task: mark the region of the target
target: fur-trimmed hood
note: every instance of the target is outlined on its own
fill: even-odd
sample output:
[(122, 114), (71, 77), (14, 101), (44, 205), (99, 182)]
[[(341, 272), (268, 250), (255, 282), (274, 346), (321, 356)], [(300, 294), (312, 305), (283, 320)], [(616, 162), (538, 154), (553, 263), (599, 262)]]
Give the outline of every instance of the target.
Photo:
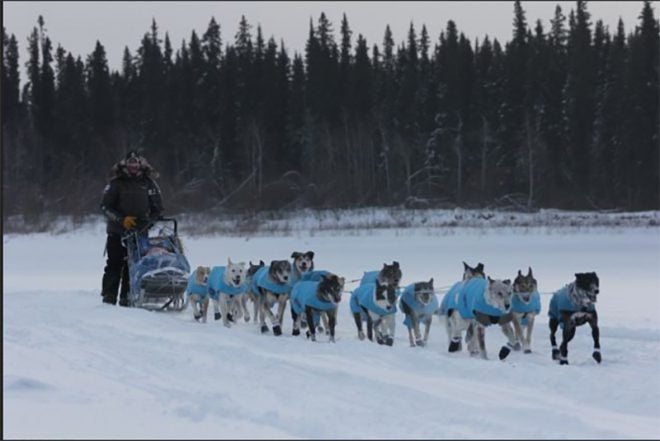
[[(126, 166), (126, 158), (123, 158), (112, 166), (109, 175), (110, 178), (120, 178), (129, 179), (134, 177), (128, 173)], [(150, 177), (156, 180), (159, 176), (159, 174), (143, 156), (138, 157), (140, 164), (140, 171), (136, 177), (136, 178), (143, 177)]]

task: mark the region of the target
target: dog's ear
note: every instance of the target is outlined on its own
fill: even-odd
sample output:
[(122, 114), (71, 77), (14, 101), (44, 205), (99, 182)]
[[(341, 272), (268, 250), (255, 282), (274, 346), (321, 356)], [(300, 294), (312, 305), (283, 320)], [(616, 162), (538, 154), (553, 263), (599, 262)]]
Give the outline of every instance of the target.
[(296, 251), (295, 251), (291, 254), (291, 258), (296, 259), (301, 255), (301, 253)]
[(509, 279), (504, 279), (502, 282), (507, 285), (510, 285), (511, 284), (511, 280)]
[(305, 254), (305, 256), (307, 256), (311, 259), (313, 259), (315, 254), (313, 251), (307, 251)]
[(532, 272), (532, 271), (531, 267), (528, 267), (528, 272), (527, 276), (530, 277), (533, 275)]
[(477, 266), (474, 268), (479, 272), (483, 272), (484, 268), (484, 264), (480, 262), (479, 262)]
[(259, 266), (265, 266), (265, 262), (264, 261), (260, 259), (259, 264)]
[(465, 261), (462, 262), (464, 266), (464, 270), (467, 270), (469, 267)]
[(523, 277), (522, 276), (521, 270), (518, 270), (517, 276), (519, 277)]
[(434, 282), (433, 278), (431, 278), (428, 283), (430, 283), (428, 284), (432, 287), (433, 286), (433, 282)]
[(393, 261), (393, 265), (395, 269), (396, 267), (398, 270), (399, 266), (399, 262), (397, 261)]
[(232, 263), (230, 257), (228, 257), (228, 264), (229, 266), (233, 264)]

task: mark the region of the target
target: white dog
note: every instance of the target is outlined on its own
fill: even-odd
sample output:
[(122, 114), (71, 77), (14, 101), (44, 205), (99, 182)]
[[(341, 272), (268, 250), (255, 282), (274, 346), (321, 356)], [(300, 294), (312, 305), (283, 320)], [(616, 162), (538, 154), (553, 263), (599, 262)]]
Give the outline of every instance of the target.
[(230, 323), (238, 319), (242, 312), (240, 295), (244, 295), (247, 289), (246, 278), (246, 274), (247, 270), (244, 262), (234, 263), (229, 258), (227, 267), (217, 266), (212, 269), (208, 279), (209, 295), (213, 301), (215, 321), (222, 317), (224, 326), (230, 327)]

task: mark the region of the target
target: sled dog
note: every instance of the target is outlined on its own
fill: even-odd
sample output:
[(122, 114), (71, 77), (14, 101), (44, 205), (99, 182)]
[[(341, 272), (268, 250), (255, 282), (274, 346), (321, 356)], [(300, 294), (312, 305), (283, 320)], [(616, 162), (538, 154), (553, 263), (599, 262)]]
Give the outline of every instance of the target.
[[(533, 276), (531, 267), (529, 267), (527, 275), (523, 275), (520, 269), (513, 283), (513, 294), (511, 307), (512, 319), (510, 323), (506, 323), (502, 325), (502, 330), (507, 337), (513, 333), (515, 334), (515, 343), (513, 347), (506, 346), (501, 349), (499, 358), (504, 359), (508, 355), (511, 349), (518, 350), (523, 349), (524, 353), (531, 353), (531, 341), (535, 317), (541, 312), (541, 303), (536, 280)], [(513, 324), (514, 330), (510, 329)]]
[(226, 267), (220, 266), (213, 267), (209, 276), (208, 282), (209, 288), (209, 294), (214, 306), (214, 317), (216, 321), (222, 318), (223, 325), (229, 328), (231, 323), (241, 318), (242, 312), (242, 308), (240, 307), (241, 297), (247, 289), (246, 280), (246, 270), (244, 262), (234, 263), (229, 257)]
[(302, 317), (305, 316), (307, 323), (312, 324), (307, 331), (307, 337), (316, 342), (316, 327), (320, 320), (321, 314), (326, 314), (328, 318), (328, 323), (329, 341), (335, 342), (335, 331), (338, 305), (341, 300), (341, 297), (344, 286), (344, 278), (331, 273), (320, 275), (320, 281), (300, 281), (295, 284), (291, 292), (291, 310), (293, 317), (293, 335), (299, 335), (300, 331)]
[[(433, 316), (438, 307), (438, 302), (434, 292), (433, 281), (433, 277), (427, 282), (419, 282), (408, 285), (403, 291), (399, 304), (400, 308), (405, 313), (405, 318), (403, 323), (408, 329), (409, 340), (411, 347), (418, 346), (425, 346), (427, 343)], [(420, 329), (420, 323), (424, 323), (425, 327), (424, 336), (422, 340)]]
[[(561, 365), (568, 364), (568, 344), (574, 337), (578, 326), (588, 323), (591, 327), (594, 346), (592, 356), (599, 364), (602, 360), (599, 339), (598, 317), (595, 305), (599, 291), (599, 278), (595, 272), (575, 273), (575, 280), (554, 293), (551, 298), (548, 313), (549, 317), (550, 339), (552, 347), (552, 360), (558, 360)], [(555, 336), (558, 326), (562, 326), (562, 341), (558, 350)]]
[(478, 277), (466, 281), (458, 287), (458, 292), (449, 291), (443, 299), (443, 309), (447, 316), (450, 341), (448, 352), (454, 352), (459, 351), (462, 332), (466, 330), (466, 339), (470, 356), (479, 356), (485, 359), (487, 358), (485, 343), (485, 327), (494, 324), (501, 324), (511, 320), (512, 285), (509, 279), (501, 280), (488, 277), (485, 279)]
[(206, 322), (209, 303), (208, 286), (208, 278), (210, 271), (210, 267), (204, 266), (198, 266), (195, 270), (189, 277), (186, 291), (188, 295), (188, 301), (191, 306), (193, 317), (196, 321)]
[[(277, 336), (281, 335), (282, 331), (281, 327), (286, 304), (288, 300), (292, 286), (291, 281), (292, 266), (290, 261), (286, 260), (272, 260), (270, 265), (261, 269), (255, 274), (256, 282), (261, 298), (261, 312), (260, 316), (261, 328), (261, 332), (265, 333), (269, 331), (268, 327), (264, 321), (267, 316), (271, 322), (273, 329), (273, 334)], [(272, 311), (272, 308), (276, 303), (278, 306), (275, 316)]]
[(259, 269), (265, 266), (265, 264), (261, 259), (258, 264), (253, 264), (250, 260), (246, 275), (246, 284), (247, 288), (245, 294), (241, 298), (241, 308), (242, 306), (245, 321), (249, 322), (251, 318), (247, 304), (248, 300), (252, 302), (253, 306), (253, 311), (254, 323), (257, 323), (259, 319), (261, 297), (257, 285), (256, 287), (255, 275)]
[(363, 329), (362, 322), (366, 320), (367, 324), (367, 338), (373, 342), (373, 335), (375, 330), (377, 343), (392, 346), (394, 337), (395, 325), (395, 319), (397, 294), (395, 286), (391, 284), (381, 284), (378, 278), (373, 281), (359, 285), (352, 293), (349, 305), (356, 325), (359, 339), (364, 340), (365, 336)]

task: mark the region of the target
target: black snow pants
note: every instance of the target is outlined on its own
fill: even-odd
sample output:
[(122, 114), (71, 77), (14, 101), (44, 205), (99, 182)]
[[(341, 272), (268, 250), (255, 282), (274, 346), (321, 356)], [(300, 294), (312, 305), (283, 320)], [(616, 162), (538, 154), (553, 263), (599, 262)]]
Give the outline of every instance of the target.
[(121, 242), (121, 236), (117, 234), (108, 233), (106, 245), (107, 255), (107, 259), (102, 282), (102, 294), (104, 303), (116, 304), (118, 291), (121, 282), (120, 305), (124, 306), (128, 306), (129, 276), (127, 258), (127, 251)]

